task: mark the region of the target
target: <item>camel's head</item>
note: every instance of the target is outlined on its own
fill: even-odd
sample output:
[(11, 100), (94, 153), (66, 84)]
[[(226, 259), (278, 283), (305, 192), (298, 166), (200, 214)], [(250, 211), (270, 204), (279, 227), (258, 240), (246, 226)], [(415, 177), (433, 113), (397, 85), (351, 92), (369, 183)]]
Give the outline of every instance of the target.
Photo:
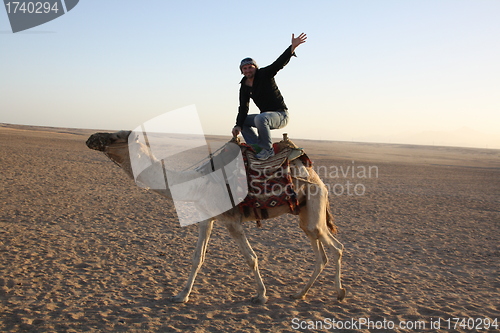
[(109, 146), (114, 146), (120, 144), (127, 144), (129, 135), (130, 135), (131, 131), (121, 131), (113, 133), (96, 133), (90, 136), (88, 140), (86, 141), (86, 145), (91, 149), (100, 151), (105, 152)]

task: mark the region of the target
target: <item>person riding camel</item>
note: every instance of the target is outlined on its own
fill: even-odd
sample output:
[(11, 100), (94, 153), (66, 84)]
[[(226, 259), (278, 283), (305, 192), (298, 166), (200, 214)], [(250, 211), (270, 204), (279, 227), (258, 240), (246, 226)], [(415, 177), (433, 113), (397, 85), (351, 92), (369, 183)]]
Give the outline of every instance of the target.
[[(275, 81), (274, 76), (288, 63), (292, 56), (295, 56), (295, 50), (300, 44), (305, 43), (307, 38), (306, 34), (302, 33), (297, 37), (292, 34), (291, 45), (279, 56), (277, 60), (267, 67), (259, 68), (254, 59), (250, 58), (243, 59), (240, 64), (240, 70), (244, 77), (240, 80), (239, 103), (238, 114), (236, 120), (236, 124), (232, 130), (232, 134), (236, 137), (241, 133), (244, 138), (246, 143), (250, 145), (257, 145), (261, 150), (256, 154), (256, 158), (262, 160), (266, 160), (274, 155), (274, 151), (272, 147), (271, 135), (270, 130), (283, 128), (287, 125), (289, 117), (288, 110), (283, 97)], [(260, 114), (248, 114), (250, 97), (260, 110)], [(252, 127), (257, 128), (258, 136), (255, 132)]]

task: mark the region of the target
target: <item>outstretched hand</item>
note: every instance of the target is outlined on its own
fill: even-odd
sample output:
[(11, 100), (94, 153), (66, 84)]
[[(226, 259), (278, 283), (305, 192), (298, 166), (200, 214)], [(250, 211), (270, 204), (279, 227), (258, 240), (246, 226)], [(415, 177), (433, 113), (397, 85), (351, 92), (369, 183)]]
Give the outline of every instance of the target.
[(306, 42), (307, 36), (305, 33), (301, 33), (298, 37), (295, 37), (293, 33), (292, 36), (292, 53), (294, 52), (297, 47), (301, 44)]

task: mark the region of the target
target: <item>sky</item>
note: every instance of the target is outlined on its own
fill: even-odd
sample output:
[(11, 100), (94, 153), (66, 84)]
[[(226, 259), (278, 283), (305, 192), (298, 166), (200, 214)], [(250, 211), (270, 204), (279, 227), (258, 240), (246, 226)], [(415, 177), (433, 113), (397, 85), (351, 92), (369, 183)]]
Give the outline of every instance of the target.
[[(271, 64), (290, 44), (292, 34), (306, 33), (309, 39), (296, 50), (297, 56), (275, 77), (290, 112), (288, 127), (272, 132), (277, 139), (286, 131), (292, 139), (328, 140), (463, 146), (500, 149), (500, 0), (398, 0), (250, 1), (180, 1), (80, 0), (77, 6), (61, 17), (23, 32), (13, 33), (5, 10), (0, 10), (0, 123), (115, 130), (133, 129), (159, 115), (195, 104), (205, 133), (229, 135), (237, 115), (241, 59), (252, 56), (261, 67)], [(258, 110), (253, 104), (249, 111), (255, 114)]]

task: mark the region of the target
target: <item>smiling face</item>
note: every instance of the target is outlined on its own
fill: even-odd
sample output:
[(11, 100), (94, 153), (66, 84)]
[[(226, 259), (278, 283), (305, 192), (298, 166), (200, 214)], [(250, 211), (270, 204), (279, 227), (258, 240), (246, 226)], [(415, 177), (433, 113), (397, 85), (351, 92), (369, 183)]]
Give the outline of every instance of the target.
[(251, 64), (248, 64), (241, 67), (241, 71), (242, 73), (246, 78), (253, 79), (255, 75), (257, 69), (255, 65)]

